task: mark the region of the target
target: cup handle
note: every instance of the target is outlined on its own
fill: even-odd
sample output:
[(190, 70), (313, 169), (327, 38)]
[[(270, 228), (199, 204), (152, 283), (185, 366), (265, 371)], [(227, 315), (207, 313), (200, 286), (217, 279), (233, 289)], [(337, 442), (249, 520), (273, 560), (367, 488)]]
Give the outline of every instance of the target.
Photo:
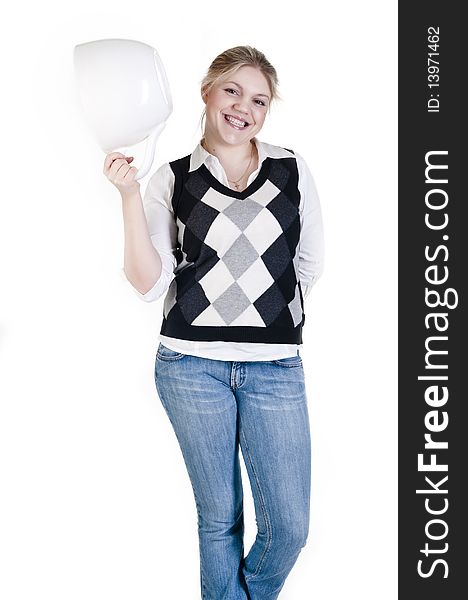
[(158, 137), (165, 127), (166, 123), (165, 121), (156, 127), (156, 129), (148, 136), (147, 140), (145, 154), (142, 164), (139, 168), (135, 176), (135, 179), (138, 180), (144, 177), (148, 172), (153, 164), (155, 152), (156, 144)]

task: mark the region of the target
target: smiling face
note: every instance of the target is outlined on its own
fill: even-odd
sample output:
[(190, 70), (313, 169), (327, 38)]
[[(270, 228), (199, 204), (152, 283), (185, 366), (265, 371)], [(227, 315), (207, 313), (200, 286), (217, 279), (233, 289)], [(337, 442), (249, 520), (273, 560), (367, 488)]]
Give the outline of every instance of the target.
[(228, 77), (215, 83), (207, 94), (203, 96), (206, 106), (206, 115), (205, 136), (211, 138), (213, 142), (234, 145), (244, 144), (248, 142), (261, 130), (268, 110), (271, 94), (268, 81), (259, 69), (249, 66), (243, 66)]

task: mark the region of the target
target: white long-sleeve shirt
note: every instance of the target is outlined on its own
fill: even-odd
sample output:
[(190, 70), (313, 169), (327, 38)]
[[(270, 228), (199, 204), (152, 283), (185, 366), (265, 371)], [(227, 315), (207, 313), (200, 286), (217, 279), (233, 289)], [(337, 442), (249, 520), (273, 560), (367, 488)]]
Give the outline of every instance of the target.
[[(132, 286), (133, 290), (142, 301), (153, 302), (165, 294), (174, 276), (174, 270), (176, 266), (177, 228), (171, 203), (175, 177), (169, 164), (165, 163), (150, 177), (143, 199), (144, 210), (152, 243), (161, 257), (162, 269), (160, 277), (151, 289), (143, 294)], [(295, 152), (298, 169), (298, 186), (301, 198), (299, 207), (301, 228), (299, 251), (299, 277), (304, 299), (323, 272), (324, 249), (323, 238), (323, 228), (320, 204), (313, 178), (304, 159)], [(216, 341), (194, 341), (169, 337), (159, 334), (158, 339), (165, 345), (175, 351), (213, 359), (238, 361), (271, 360), (295, 355), (302, 344), (281, 344)], [(225, 172), (217, 157), (208, 153), (199, 142), (191, 156), (190, 163), (190, 171), (196, 170), (204, 163), (210, 172), (224, 185), (230, 187)], [(264, 143), (254, 137), (259, 156), (258, 167), (249, 177), (247, 185), (251, 183), (258, 174), (263, 162), (267, 157), (282, 158), (292, 155), (280, 147)]]

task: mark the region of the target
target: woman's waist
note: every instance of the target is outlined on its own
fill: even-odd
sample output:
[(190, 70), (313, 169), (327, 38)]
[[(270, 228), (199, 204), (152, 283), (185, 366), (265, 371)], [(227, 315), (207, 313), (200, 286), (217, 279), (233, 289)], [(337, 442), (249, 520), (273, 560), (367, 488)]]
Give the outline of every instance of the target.
[(251, 342), (209, 341), (202, 341), (186, 340), (159, 334), (158, 339), (166, 346), (172, 350), (185, 354), (218, 360), (241, 361), (251, 361), (274, 360), (297, 355), (303, 344), (275, 344)]

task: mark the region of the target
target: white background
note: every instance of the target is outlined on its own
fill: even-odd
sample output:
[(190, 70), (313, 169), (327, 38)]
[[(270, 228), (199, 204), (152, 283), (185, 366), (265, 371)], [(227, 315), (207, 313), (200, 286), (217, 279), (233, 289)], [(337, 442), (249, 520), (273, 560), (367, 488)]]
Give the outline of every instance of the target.
[[(76, 102), (72, 55), (75, 44), (102, 38), (134, 38), (156, 47), (163, 61), (171, 87), (175, 110), (158, 142), (156, 162), (141, 188), (160, 164), (190, 153), (201, 135), (198, 125), (203, 106), (198, 86), (213, 57), (230, 46), (249, 44), (261, 49), (277, 69), (284, 101), (272, 109), (259, 139), (294, 149), (306, 158), (320, 193), (325, 229), (326, 255), (325, 272), (307, 299), (303, 349), (312, 437), (312, 518), (309, 539), (280, 595), (282, 600), (388, 600), (396, 598), (397, 435), (396, 372), (397, 231), (396, 176), (396, 2), (348, 1), (201, 3), (81, 0), (75, 4), (43, 2), (9, 3), (1, 25), (2, 118), (0, 244), (0, 453), (1, 469), (0, 594), (3, 600), (125, 600), (174, 599), (195, 600), (200, 597), (196, 510), (191, 486), (173, 430), (155, 392), (153, 368), (163, 301), (147, 304), (139, 300), (123, 277), (123, 234), (120, 195), (101, 173), (104, 156), (84, 122)], [(247, 475), (243, 464), (247, 552), (255, 536), (254, 510)], [(137, 146), (135, 165), (144, 152)]]

